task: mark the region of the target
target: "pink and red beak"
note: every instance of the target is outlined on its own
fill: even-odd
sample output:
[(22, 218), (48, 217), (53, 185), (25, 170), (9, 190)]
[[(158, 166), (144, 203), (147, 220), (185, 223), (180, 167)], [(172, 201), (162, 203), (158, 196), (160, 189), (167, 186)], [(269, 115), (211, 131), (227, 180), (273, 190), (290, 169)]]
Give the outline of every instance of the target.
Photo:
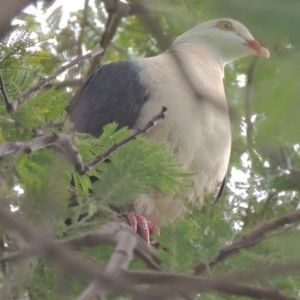
[(247, 45), (256, 52), (258, 56), (268, 58), (270, 57), (270, 53), (268, 49), (262, 46), (257, 40), (253, 39), (254, 40), (249, 40), (247, 41)]

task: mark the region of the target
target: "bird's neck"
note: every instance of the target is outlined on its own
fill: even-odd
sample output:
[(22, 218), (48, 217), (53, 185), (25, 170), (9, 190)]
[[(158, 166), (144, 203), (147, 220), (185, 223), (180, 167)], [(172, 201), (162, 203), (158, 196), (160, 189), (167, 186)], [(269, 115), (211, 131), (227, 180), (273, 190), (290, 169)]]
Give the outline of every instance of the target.
[(184, 56), (186, 60), (187, 57), (191, 61), (194, 66), (201, 65), (205, 69), (221, 74), (222, 79), (224, 76), (224, 68), (225, 64), (223, 60), (219, 59), (219, 56), (213, 51), (212, 51), (206, 47), (188, 45), (184, 44), (173, 44), (166, 52), (173, 54), (176, 60), (180, 63), (180, 57)]
[[(181, 39), (181, 37), (180, 37), (176, 39), (173, 43), (170, 48), (173, 49), (179, 49), (190, 48), (200, 52), (204, 52), (213, 57), (219, 63), (221, 68), (224, 69), (225, 66), (238, 58), (243, 56), (239, 55), (238, 52), (235, 56), (235, 53), (230, 53), (230, 51), (224, 51), (226, 50), (221, 43), (217, 43), (220, 41), (213, 41), (209, 39), (202, 38), (201, 40), (197, 39), (196, 41), (193, 39), (187, 39), (184, 34)], [(226, 56), (225, 54), (221, 52), (226, 52)], [(222, 51), (219, 50), (222, 49)]]

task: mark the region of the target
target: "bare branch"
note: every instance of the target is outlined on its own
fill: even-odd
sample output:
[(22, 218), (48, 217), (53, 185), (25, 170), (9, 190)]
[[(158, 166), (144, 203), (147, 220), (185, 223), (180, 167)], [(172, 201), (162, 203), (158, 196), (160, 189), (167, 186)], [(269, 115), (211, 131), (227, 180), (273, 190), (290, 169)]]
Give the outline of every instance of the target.
[(233, 255), (237, 253), (242, 249), (247, 247), (252, 246), (265, 239), (268, 238), (268, 234), (272, 231), (277, 230), (287, 225), (298, 223), (300, 220), (300, 209), (286, 214), (278, 218), (274, 219), (264, 222), (259, 223), (257, 226), (248, 233), (242, 236), (236, 240), (230, 245), (223, 248), (221, 250), (215, 259), (205, 264), (201, 262), (194, 267), (196, 274), (200, 273), (207, 269), (207, 267), (210, 267), (224, 260), (228, 257)]
[(54, 123), (55, 122), (52, 122), (45, 124), (34, 128), (32, 131), (34, 135), (36, 137), (44, 135), (44, 132), (49, 129), (60, 128), (62, 128), (64, 126), (64, 122), (60, 122)]
[(0, 90), (3, 96), (5, 103), (7, 112), (8, 111), (12, 110), (11, 109), (11, 104), (10, 104), (8, 96), (6, 92), (4, 83), (2, 75), (0, 75)]
[[(101, 280), (102, 284), (108, 288), (116, 292), (134, 295), (139, 294), (134, 289), (119, 280), (115, 280), (111, 278), (102, 271), (102, 267), (94, 261), (93, 262), (78, 255), (66, 247), (54, 243), (45, 233), (35, 229), (16, 215), (6, 210), (1, 204), (0, 209), (0, 222), (6, 227), (12, 230), (19, 232), (24, 239), (32, 246), (39, 255), (46, 256), (54, 261), (58, 266), (71, 272), (74, 272), (79, 275), (84, 276), (92, 280), (96, 279)], [(3, 199), (1, 199), (0, 203), (5, 203)]]
[[(136, 248), (137, 244), (137, 237), (131, 232), (120, 231), (116, 234), (115, 238), (117, 242), (114, 252), (111, 257), (106, 268), (105, 273), (111, 278), (118, 280), (122, 269), (127, 269), (130, 262), (133, 258), (134, 249)], [(82, 300), (105, 299), (107, 294), (110, 292), (109, 288), (102, 283), (102, 282), (98, 280), (93, 280), (87, 288), (77, 300)]]
[[(32, 139), (32, 140), (25, 142), (9, 142), (11, 141), (1, 143), (0, 146), (0, 156), (2, 156), (19, 152), (25, 153), (29, 153), (54, 145), (60, 137), (60, 135), (55, 133), (51, 133), (53, 134), (46, 135)], [(70, 138), (69, 136), (65, 134), (66, 135), (61, 135), (61, 138)]]
[(251, 120), (252, 112), (251, 106), (252, 94), (253, 85), (255, 68), (256, 68), (258, 60), (258, 57), (254, 57), (252, 60), (247, 72), (247, 81), (245, 89), (245, 116), (246, 126), (247, 136), (248, 150), (250, 154), (251, 157), (253, 157), (253, 125)]
[(14, 17), (18, 14), (28, 5), (35, 2), (32, 0), (11, 0), (9, 1), (2, 1), (0, 4), (0, 36), (2, 37), (8, 30), (10, 26), (10, 23)]
[(166, 34), (164, 34), (164, 31), (157, 20), (152, 16), (150, 12), (145, 6), (146, 5), (141, 4), (141, 1), (133, 0), (129, 0), (132, 4), (132, 13), (135, 14), (140, 21), (143, 25), (150, 33), (156, 40), (160, 48), (164, 50), (168, 48), (171, 44), (172, 43), (172, 39)]
[(280, 276), (286, 276), (286, 275), (290, 276), (294, 274), (299, 274), (300, 268), (300, 260), (295, 260), (297, 261), (291, 261), (284, 263), (275, 264), (270, 266), (262, 266), (264, 267), (254, 269), (250, 271), (244, 272), (237, 272), (226, 277), (230, 280), (235, 280), (247, 282), (252, 281), (256, 281), (262, 279), (267, 279), (272, 278)]
[(117, 0), (112, 1), (110, 0), (102, 0), (109, 15), (105, 28), (105, 30), (101, 38), (100, 45), (105, 50), (111, 41), (119, 25), (121, 20), (123, 17), (128, 15), (131, 9), (131, 7), (125, 2)]
[(90, 9), (89, 0), (85, 0), (84, 3), (83, 13), (83, 17), (81, 18), (80, 25), (80, 30), (77, 43), (77, 56), (82, 55), (82, 43), (84, 34), (84, 30), (86, 26), (88, 17), (89, 7)]
[[(137, 244), (135, 248), (136, 254), (148, 265), (152, 268), (158, 270), (162, 270), (158, 264), (153, 256), (153, 249), (147, 245), (145, 243), (141, 238), (133, 233), (132, 228), (123, 222), (109, 222), (104, 225), (102, 225), (99, 229), (84, 233), (68, 239), (57, 241), (57, 244), (65, 247), (70, 248), (77, 250), (83, 247), (89, 247), (105, 245), (114, 245), (118, 243), (119, 239), (119, 232), (126, 236), (133, 235), (137, 240)], [(0, 258), (0, 262), (18, 261), (29, 258), (38, 254), (34, 248), (30, 247), (24, 248), (22, 250), (16, 253)]]
[[(14, 215), (0, 208), (0, 221), (9, 228), (18, 231), (28, 242), (31, 246), (32, 252), (30, 253), (29, 248), (24, 252), (28, 257), (23, 256), (22, 259), (27, 258), (33, 255), (47, 255), (54, 260), (67, 269), (82, 273), (90, 278), (101, 278), (101, 281), (108, 289), (113, 288), (117, 291), (128, 293), (132, 295), (137, 299), (163, 299), (184, 293), (190, 293), (216, 291), (229, 294), (274, 300), (295, 300), (298, 298), (285, 295), (275, 289), (266, 288), (247, 285), (237, 282), (241, 280), (254, 280), (299, 272), (300, 266), (300, 261), (296, 261), (286, 264), (267, 267), (220, 277), (201, 278), (197, 276), (164, 272), (138, 271), (123, 271), (119, 274), (121, 266), (126, 267), (132, 255), (132, 251), (135, 246), (139, 247), (139, 242), (129, 239), (129, 251), (126, 243), (127, 237), (133, 237), (133, 233), (128, 225), (120, 223), (108, 223), (92, 234), (88, 235), (87, 234), (57, 243), (51, 241), (47, 238), (31, 228)], [(119, 285), (115, 286), (115, 281), (110, 276), (103, 279), (104, 273), (99, 271), (99, 266), (95, 269), (95, 263), (92, 264), (88, 261), (80, 258), (79, 263), (76, 255), (68, 250), (69, 248), (101, 244), (103, 241), (119, 243), (120, 248), (116, 248), (115, 253), (111, 260), (110, 268), (112, 276), (117, 271)], [(124, 290), (124, 285), (130, 286), (144, 284), (152, 284), (167, 286), (167, 289), (156, 289), (154, 293), (150, 290), (145, 290), (145, 292), (138, 292), (132, 288)], [(82, 271), (81, 267), (84, 260), (84, 266)], [(128, 234), (121, 233), (123, 229)], [(1, 261), (9, 261), (6, 259), (1, 259)], [(68, 257), (67, 261), (61, 261)], [(90, 298), (80, 298), (85, 300)], [(75, 262), (75, 265), (69, 266)]]
[(150, 291), (145, 292), (144, 299), (163, 299), (178, 295), (178, 291), (192, 293), (200, 293), (214, 291), (220, 292), (233, 295), (244, 296), (250, 297), (256, 299), (285, 300), (299, 300), (297, 297), (289, 296), (282, 293), (275, 289), (269, 288), (251, 286), (234, 281), (227, 277), (220, 277), (200, 278), (196, 276), (162, 272), (144, 271), (130, 271), (124, 270), (123, 273), (124, 278), (132, 284), (148, 284), (163, 285), (168, 287), (168, 290), (157, 289), (152, 295)]
[(296, 210), (296, 211), (286, 214), (278, 218), (268, 221), (259, 223), (258, 225), (247, 234), (238, 239), (232, 244), (221, 251), (215, 260), (222, 260), (227, 257), (233, 252), (239, 251), (241, 249), (245, 247), (251, 246), (259, 242), (268, 237), (267, 234), (272, 231), (291, 224), (298, 223), (300, 220), (300, 210)]
[(41, 149), (50, 147), (55, 149), (64, 155), (74, 166), (78, 170), (82, 172), (83, 165), (81, 156), (80, 155), (75, 147), (72, 142), (73, 133), (52, 133), (52, 134), (40, 136), (26, 142), (6, 142), (0, 143), (0, 157), (10, 154), (19, 153), (30, 153)]
[[(100, 46), (103, 50), (102, 57), (114, 36), (123, 17), (129, 14), (131, 7), (125, 2), (117, 0), (102, 0), (105, 6), (105, 8), (108, 14), (108, 18), (106, 23), (104, 32), (101, 37), (100, 42)], [(99, 60), (95, 58), (95, 59), (92, 60), (90, 70), (89, 68), (88, 74), (91, 74), (98, 66), (99, 68)]]

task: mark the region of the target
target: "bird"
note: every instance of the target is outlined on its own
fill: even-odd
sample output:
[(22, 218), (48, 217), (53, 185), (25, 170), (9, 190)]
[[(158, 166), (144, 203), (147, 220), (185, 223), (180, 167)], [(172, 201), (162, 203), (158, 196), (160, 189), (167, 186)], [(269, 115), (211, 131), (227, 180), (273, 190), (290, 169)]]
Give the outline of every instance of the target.
[(95, 71), (79, 89), (66, 108), (70, 120), (73, 124), (76, 131), (86, 133), (96, 137), (100, 136), (106, 123), (116, 122), (119, 129), (126, 126), (133, 129), (140, 128), (160, 112), (162, 107), (167, 107), (166, 117), (144, 135), (154, 141), (163, 142), (167, 150), (173, 152), (184, 169), (193, 173), (190, 180), (191, 185), (181, 194), (169, 194), (154, 190), (148, 194), (142, 194), (131, 200), (134, 210), (128, 214), (129, 223), (149, 244), (149, 235), (159, 231), (159, 227), (184, 215), (185, 211), (184, 198), (203, 205), (205, 193), (216, 193), (227, 172), (231, 149), (231, 133), (228, 106), (223, 85), (224, 67), (228, 64), (248, 55), (255, 55), (267, 58), (271, 55), (269, 50), (261, 45), (244, 25), (238, 21), (225, 18), (203, 22), (177, 37), (168, 49), (156, 56), (127, 61), (112, 62), (105, 64)]

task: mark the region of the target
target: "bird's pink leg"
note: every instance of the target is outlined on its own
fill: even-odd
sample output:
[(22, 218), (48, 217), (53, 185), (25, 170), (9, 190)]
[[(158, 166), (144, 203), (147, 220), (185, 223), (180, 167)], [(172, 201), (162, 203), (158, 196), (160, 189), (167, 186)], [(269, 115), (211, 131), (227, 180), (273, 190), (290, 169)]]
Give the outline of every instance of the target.
[(140, 234), (143, 240), (148, 244), (150, 244), (150, 233), (147, 220), (146, 218), (139, 214), (136, 215), (137, 224), (139, 231)]
[(154, 223), (149, 220), (147, 220), (148, 230), (149, 228), (150, 235), (155, 234), (160, 235), (160, 229), (158, 225)]
[(136, 215), (132, 212), (130, 212), (127, 216), (129, 224), (132, 228), (135, 233), (137, 233), (137, 222)]
[(152, 222), (148, 220), (143, 216), (140, 214), (136, 214), (132, 212), (130, 212), (127, 217), (130, 225), (133, 229), (135, 233), (139, 232), (140, 235), (144, 241), (148, 244), (150, 244), (150, 236), (153, 234), (159, 234), (160, 231), (158, 226)]

